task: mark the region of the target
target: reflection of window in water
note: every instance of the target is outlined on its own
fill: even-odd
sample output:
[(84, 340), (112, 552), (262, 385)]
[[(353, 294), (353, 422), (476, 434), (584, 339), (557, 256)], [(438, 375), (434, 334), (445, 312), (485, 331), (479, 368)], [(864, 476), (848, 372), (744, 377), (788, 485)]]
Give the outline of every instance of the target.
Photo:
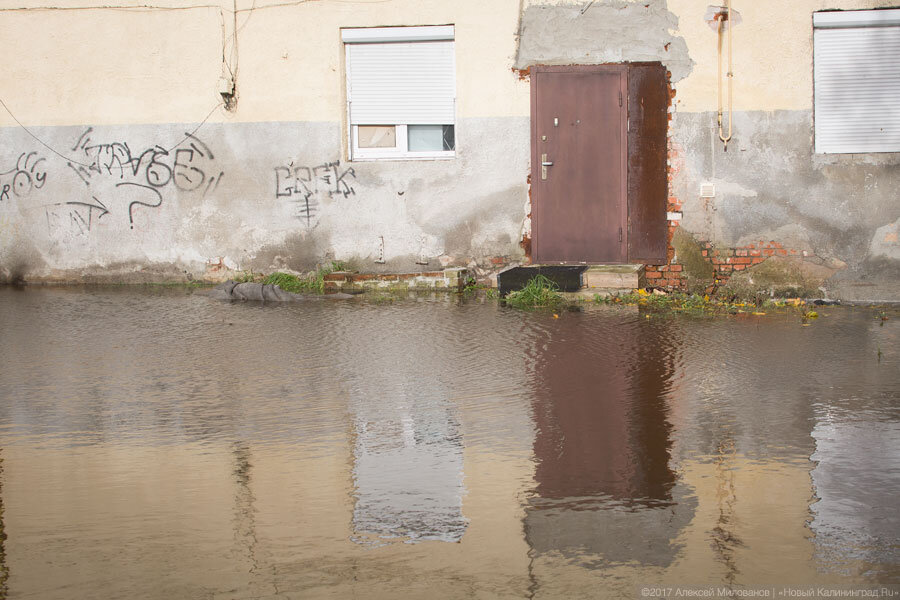
[(359, 542), (369, 538), (406, 538), (411, 541), (427, 540), (458, 541), (465, 531), (466, 521), (462, 515), (463, 471), (463, 452), (458, 422), (448, 402), (420, 396), (401, 407), (386, 402), (380, 406), (369, 402), (357, 407), (354, 472), (356, 499), (353, 516), (353, 528)]
[(668, 411), (674, 354), (678, 349), (677, 336), (662, 325), (610, 319), (608, 336), (600, 339), (595, 328), (580, 328), (577, 321), (561, 322), (535, 346), (543, 349), (534, 357), (535, 481), (535, 496), (530, 500), (525, 519), (526, 538), (532, 548), (539, 553), (559, 551), (564, 554), (593, 555), (607, 561), (624, 562), (636, 560), (644, 564), (668, 566), (678, 550), (673, 541), (693, 516), (697, 501), (678, 481), (670, 465), (671, 427)]
[(886, 395), (882, 398), (854, 397), (843, 401), (839, 409), (820, 409), (812, 435), (817, 446), (811, 458), (815, 466), (810, 473), (817, 497), (810, 507), (812, 520), (809, 526), (813, 533), (817, 559), (821, 569), (839, 573), (865, 573), (877, 580), (885, 581), (897, 576), (900, 563), (900, 516), (896, 508), (896, 499), (900, 493), (900, 483), (895, 474), (900, 472), (900, 455), (896, 450), (900, 441), (900, 424), (897, 420), (893, 400)]

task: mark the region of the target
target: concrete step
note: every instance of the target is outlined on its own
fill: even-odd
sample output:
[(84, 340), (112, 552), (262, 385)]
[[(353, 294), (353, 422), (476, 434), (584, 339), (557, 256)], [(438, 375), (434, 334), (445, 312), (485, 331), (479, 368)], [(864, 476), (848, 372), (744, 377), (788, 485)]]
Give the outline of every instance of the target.
[(630, 290), (638, 288), (639, 273), (643, 265), (605, 265), (589, 267), (582, 275), (582, 290), (590, 291), (595, 290)]

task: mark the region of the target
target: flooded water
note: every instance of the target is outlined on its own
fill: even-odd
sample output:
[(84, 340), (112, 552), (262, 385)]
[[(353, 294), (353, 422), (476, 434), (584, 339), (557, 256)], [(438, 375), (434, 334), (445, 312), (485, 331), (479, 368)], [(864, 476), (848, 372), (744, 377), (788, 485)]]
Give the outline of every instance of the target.
[(658, 587), (721, 585), (732, 587), (900, 584), (900, 312), (821, 307), (821, 317), (804, 327), (796, 313), (711, 319), (652, 316), (620, 307), (559, 314), (520, 312), (483, 301), (444, 296), (379, 304), (358, 299), (282, 305), (222, 303), (182, 290), (0, 289), (0, 598), (639, 598)]

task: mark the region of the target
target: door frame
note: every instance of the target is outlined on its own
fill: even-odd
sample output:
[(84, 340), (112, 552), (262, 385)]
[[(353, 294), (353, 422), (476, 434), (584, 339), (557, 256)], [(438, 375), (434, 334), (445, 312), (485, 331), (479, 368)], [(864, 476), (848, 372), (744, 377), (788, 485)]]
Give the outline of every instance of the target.
[[(627, 191), (628, 175), (628, 64), (601, 64), (599, 65), (535, 65), (530, 68), (531, 77), (530, 94), (530, 116), (531, 170), (532, 184), (530, 188), (531, 204), (532, 264), (578, 265), (601, 264), (629, 264), (628, 223), (629, 212)], [(623, 204), (621, 228), (622, 234), (621, 246), (623, 249), (621, 262), (595, 262), (585, 261), (563, 262), (559, 261), (540, 262), (540, 220), (538, 216), (538, 207), (542, 201), (535, 178), (539, 176), (540, 158), (537, 121), (537, 107), (538, 75), (542, 73), (586, 73), (611, 72), (619, 74), (621, 107), (620, 114), (621, 140), (623, 153), (621, 163), (621, 186), (620, 199)]]

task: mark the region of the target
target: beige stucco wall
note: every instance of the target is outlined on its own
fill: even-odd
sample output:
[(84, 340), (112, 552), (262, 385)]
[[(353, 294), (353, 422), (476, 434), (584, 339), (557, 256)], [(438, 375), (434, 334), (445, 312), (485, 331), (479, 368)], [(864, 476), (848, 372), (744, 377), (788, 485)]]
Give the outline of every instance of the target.
[[(0, 66), (0, 88), (4, 102), (22, 123), (32, 126), (200, 122), (220, 100), (216, 84), (222, 72), (222, 13), (213, 7), (181, 10), (47, 10), (0, 11), (0, 37), (4, 42), (4, 60)], [(0, 125), (12, 127), (15, 123), (6, 111), (0, 111)]]
[[(235, 71), (239, 98), (236, 112), (215, 109), (209, 121), (343, 121), (345, 112), (342, 27), (456, 24), (458, 118), (529, 115), (528, 84), (511, 71), (516, 41), (518, 2), (396, 0), (392, 2), (313, 2), (282, 5), (272, 2), (238, 3), (236, 14), (231, 2), (205, 3), (200, 7), (158, 2), (159, 9), (112, 9), (108, 3), (86, 2), (87, 10), (39, 10), (46, 3), (33, 0), (22, 10), (0, 10), (0, 39), (4, 40), (5, 59), (0, 67), (0, 89), (9, 108), (25, 125), (136, 124), (201, 122), (220, 102), (219, 79)], [(0, 116), (0, 126), (16, 124), (5, 111)], [(124, 0), (116, 6), (139, 6), (138, 0)], [(235, 22), (237, 26), (237, 49), (234, 45)]]
[[(787, 3), (776, 0), (733, 0), (732, 9), (740, 13), (742, 22), (735, 27), (733, 41), (734, 111), (808, 110), (812, 108), (812, 13), (821, 10), (889, 7), (897, 3), (887, 0), (799, 0)], [(699, 3), (693, 0), (669, 0), (668, 6), (679, 18), (678, 34), (686, 40), (691, 57), (696, 63), (690, 76), (678, 84), (676, 99), (678, 110), (694, 112), (717, 110), (717, 36), (703, 18), (709, 3)], [(727, 43), (722, 56), (727, 57)], [(728, 64), (723, 62), (723, 72)]]
[[(211, 121), (343, 121), (345, 110), (341, 27), (444, 24), (456, 24), (458, 117), (529, 116), (528, 86), (511, 71), (516, 49), (520, 10), (533, 5), (585, 5), (567, 0), (424, 2), (420, 0), (297, 3), (207, 2), (190, 5), (169, 1), (154, 2), (155, 9), (140, 8), (140, 0), (122, 0), (114, 4), (131, 10), (108, 8), (98, 2), (78, 3), (91, 9), (41, 10), (44, 0), (30, 0), (17, 9), (0, 9), (0, 36), (4, 41), (5, 60), (0, 65), (0, 85), (5, 103), (27, 125), (127, 124), (201, 121), (221, 100), (218, 94), (220, 78), (236, 70), (239, 101), (236, 113), (214, 110)], [(799, 0), (788, 5), (775, 0), (734, 1), (732, 7), (742, 18), (733, 38), (734, 110), (809, 110), (812, 105), (812, 13), (818, 10), (888, 7), (892, 0)], [(717, 109), (717, 36), (704, 19), (707, 5), (690, 0), (668, 0), (668, 8), (679, 20), (672, 34), (684, 38), (695, 66), (689, 76), (677, 84), (677, 109), (694, 112)], [(15, 124), (5, 111), (0, 114), (0, 126)]]

